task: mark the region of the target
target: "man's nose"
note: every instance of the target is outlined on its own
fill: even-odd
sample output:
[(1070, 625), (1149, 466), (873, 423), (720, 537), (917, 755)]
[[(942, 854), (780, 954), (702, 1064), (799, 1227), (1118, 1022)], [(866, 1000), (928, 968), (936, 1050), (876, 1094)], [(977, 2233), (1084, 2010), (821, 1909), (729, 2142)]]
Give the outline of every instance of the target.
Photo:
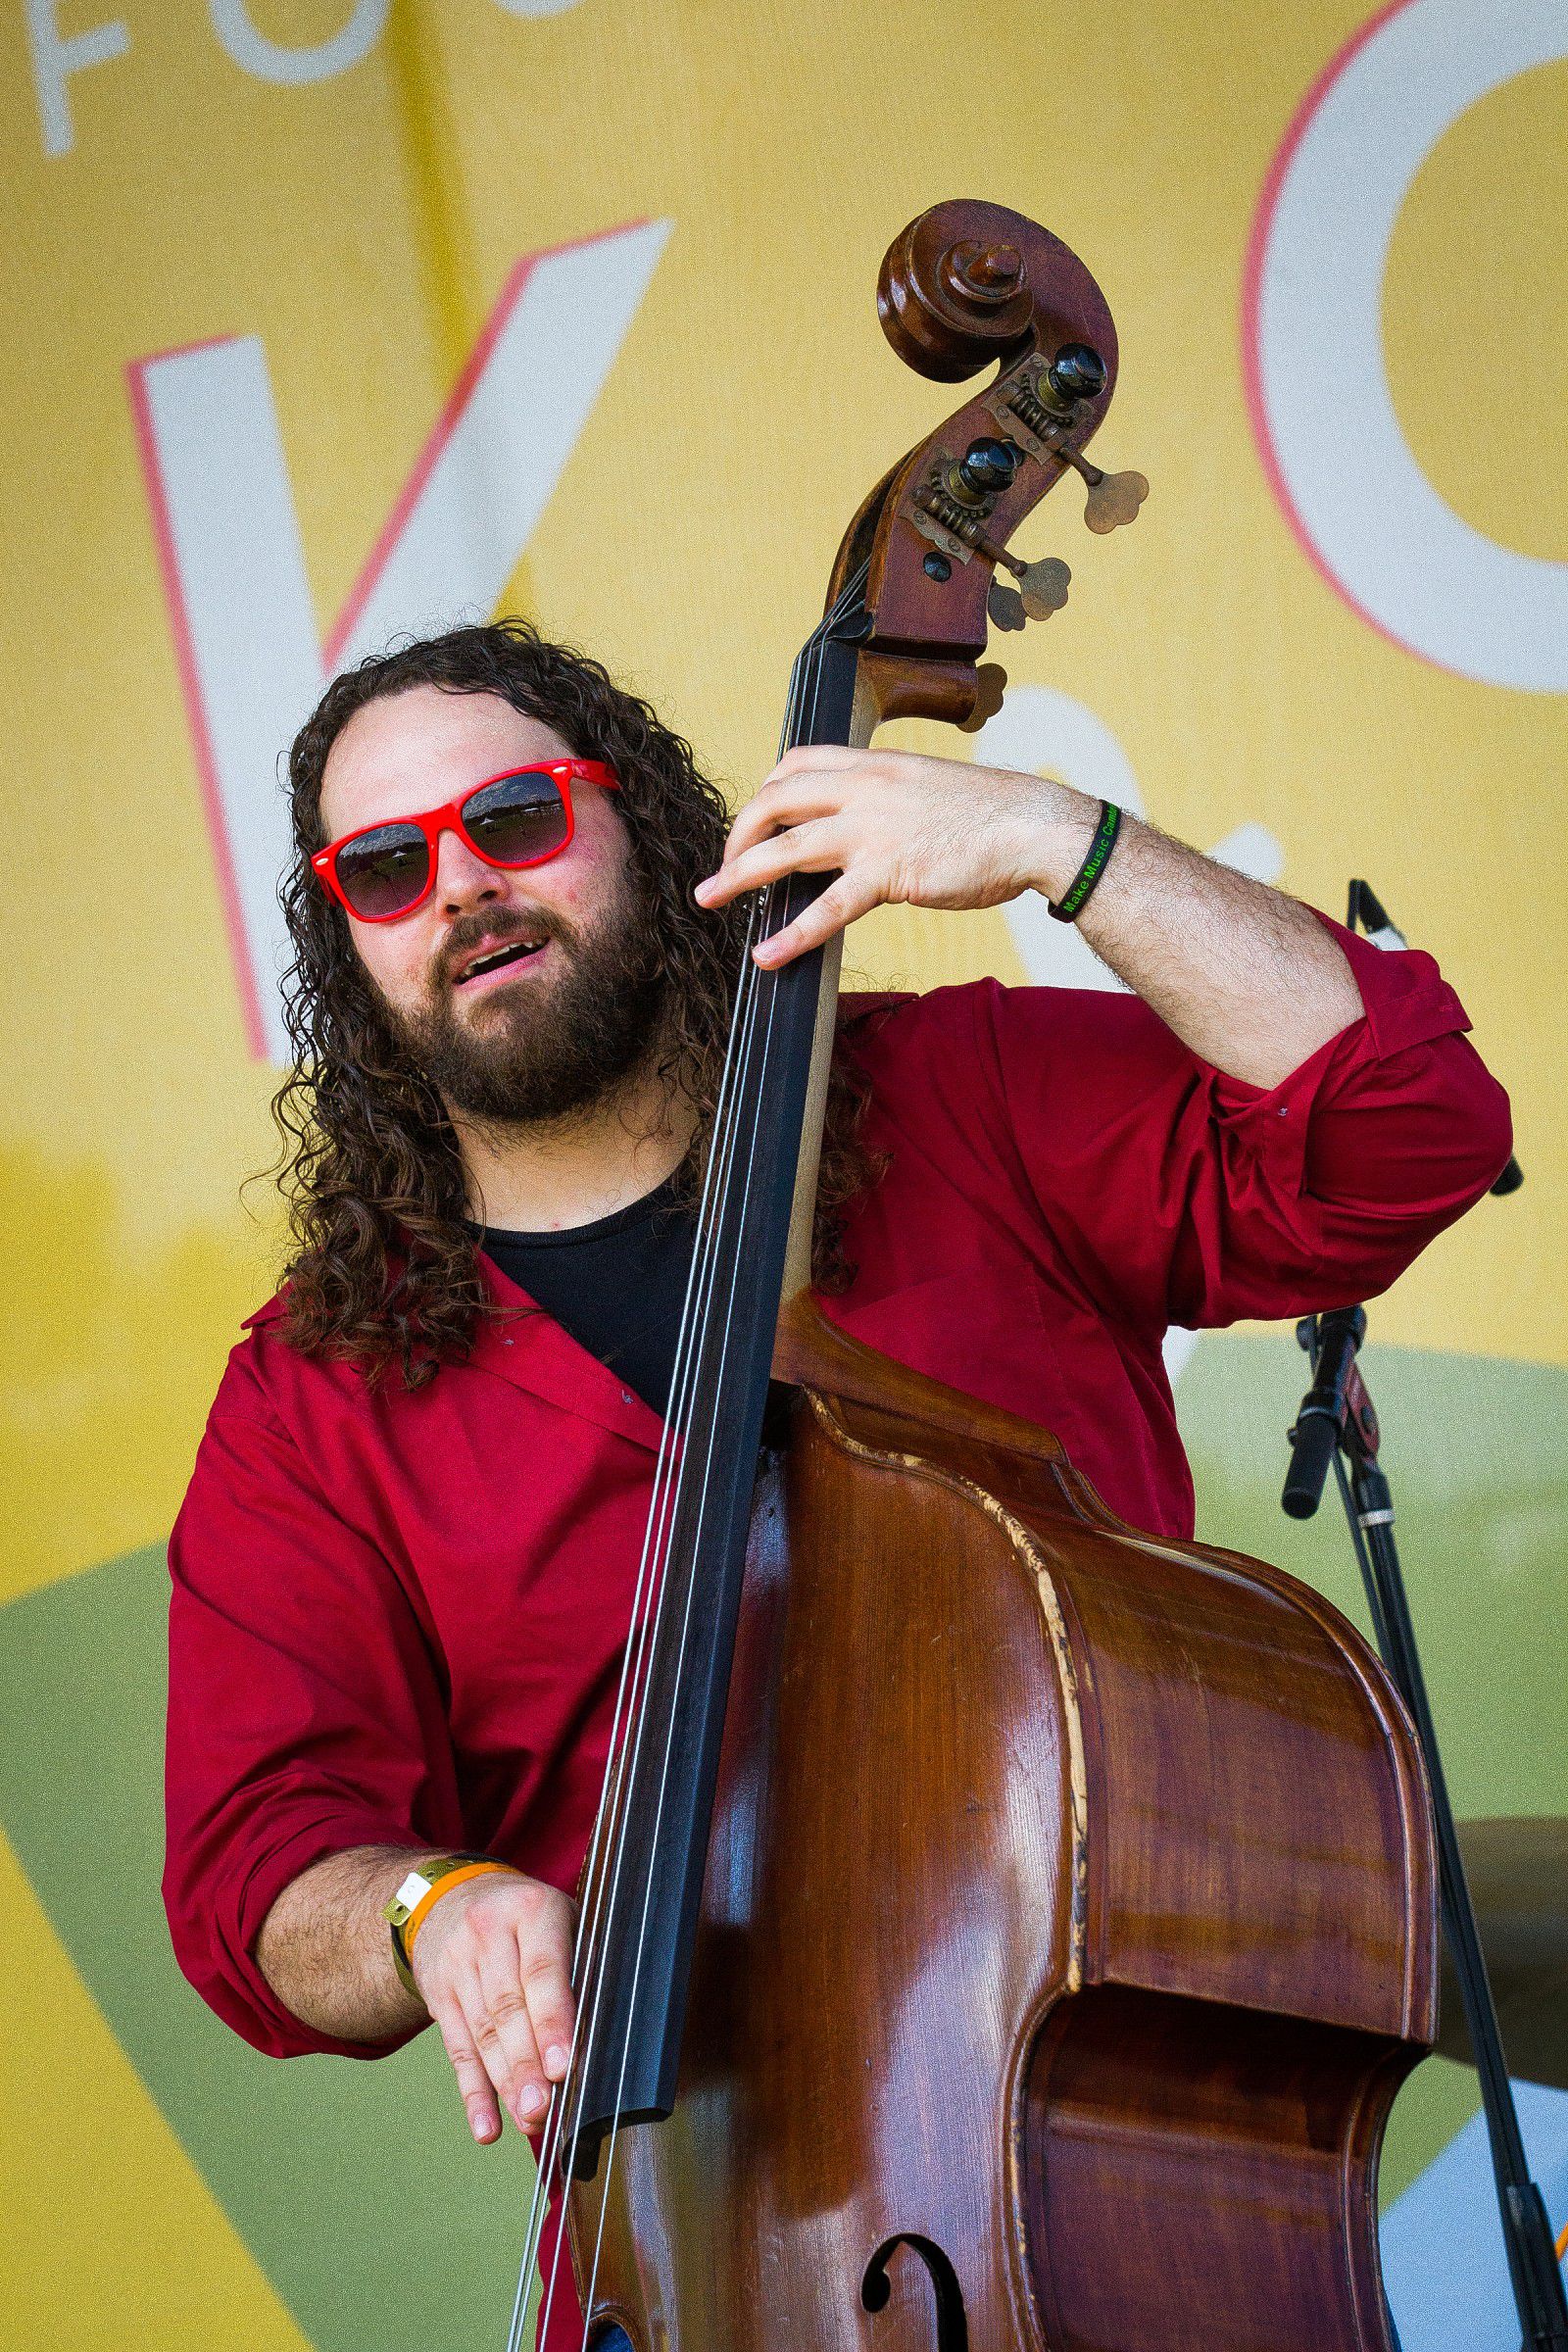
[(438, 839), (435, 898), (447, 911), (458, 912), (505, 895), (505, 881), (501, 870), (478, 857), (457, 831), (444, 828)]

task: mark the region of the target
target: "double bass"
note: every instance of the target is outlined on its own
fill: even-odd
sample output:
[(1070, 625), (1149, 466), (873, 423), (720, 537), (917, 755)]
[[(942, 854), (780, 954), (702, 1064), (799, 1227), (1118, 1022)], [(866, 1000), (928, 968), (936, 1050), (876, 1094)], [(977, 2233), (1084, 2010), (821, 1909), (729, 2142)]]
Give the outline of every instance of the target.
[[(522, 2285), (544, 2241), (544, 2312), (562, 2300), (566, 2239), (588, 2343), (676, 2352), (1390, 2352), (1375, 2228), (1377, 2153), (1395, 2090), (1435, 2035), (1436, 1874), (1422, 1761), (1402, 1707), (1368, 1645), (1321, 1596), (1259, 1561), (1137, 1531), (1112, 1515), (1047, 1431), (907, 1370), (837, 1332), (811, 1300), (808, 1244), (838, 970), (833, 950), (741, 975), (603, 1801), (581, 1884), (572, 2064), (547, 2118)], [(991, 377), (875, 486), (845, 533), (820, 622), (795, 665), (784, 741), (864, 745), (881, 719), (914, 713), (972, 726), (991, 705), (986, 630), (1060, 602), (1062, 566), (1024, 564), (1007, 545), (1024, 516), (1070, 471), (1087, 483), (1093, 527), (1127, 518), (1146, 485), (1086, 459), (1117, 381), (1116, 330), (1089, 270), (1052, 234), (1005, 207), (958, 200), (921, 215), (883, 261), (878, 311), (900, 358), (937, 382)], [(792, 875), (752, 902), (752, 940), (783, 927), (824, 881)], [(557, 2199), (566, 2228), (550, 2252), (544, 2214)]]

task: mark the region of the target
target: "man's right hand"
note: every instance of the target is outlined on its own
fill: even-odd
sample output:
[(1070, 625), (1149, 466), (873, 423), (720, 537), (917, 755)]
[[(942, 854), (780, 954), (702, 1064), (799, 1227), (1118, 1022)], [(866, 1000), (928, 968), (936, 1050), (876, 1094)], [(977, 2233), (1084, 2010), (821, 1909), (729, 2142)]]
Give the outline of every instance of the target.
[(548, 1885), (511, 1871), (486, 1874), (456, 1886), (433, 1903), (415, 1939), (411, 1969), (452, 2062), (474, 2139), (492, 2143), (502, 2132), (502, 2105), (524, 2133), (541, 2130), (552, 2086), (565, 2075), (572, 2040), (574, 2005), (569, 1980), (574, 1906), (566, 1895)]

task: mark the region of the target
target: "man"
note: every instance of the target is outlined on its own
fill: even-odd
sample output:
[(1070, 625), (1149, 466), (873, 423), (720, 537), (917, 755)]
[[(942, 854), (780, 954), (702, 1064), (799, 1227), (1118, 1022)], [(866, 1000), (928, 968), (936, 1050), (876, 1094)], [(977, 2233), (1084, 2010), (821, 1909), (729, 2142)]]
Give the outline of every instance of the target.
[[(1100, 808), (1059, 783), (904, 754), (791, 753), (732, 826), (681, 742), (593, 663), (514, 623), (452, 632), (337, 679), (292, 749), (295, 1071), (278, 1102), (294, 1150), (295, 1247), (286, 1289), (254, 1318), (223, 1378), (173, 1541), (167, 1899), (180, 1964), (219, 2013), (262, 2050), (377, 2055), (435, 2019), (477, 2141), (537, 2127), (570, 2046), (569, 1903), (597, 1799), (692, 1234), (692, 1200), (715, 1102), (744, 894), (791, 869), (841, 875), (760, 960), (779, 963), (882, 901), (962, 908), (1069, 892), (1096, 838)], [(825, 1310), (858, 1339), (1052, 1427), (1110, 1505), (1142, 1527), (1190, 1534), (1193, 1498), (1159, 1353), (1165, 1326), (1298, 1313), (1377, 1292), (1490, 1184), (1509, 1152), (1506, 1101), (1465, 1041), (1463, 1008), (1424, 955), (1382, 956), (1299, 905), (1127, 819), (1079, 921), (1133, 995), (968, 987), (845, 1008), (825, 1158), (817, 1251)], [(391, 1936), (384, 1912), (418, 1864), (430, 1889)]]

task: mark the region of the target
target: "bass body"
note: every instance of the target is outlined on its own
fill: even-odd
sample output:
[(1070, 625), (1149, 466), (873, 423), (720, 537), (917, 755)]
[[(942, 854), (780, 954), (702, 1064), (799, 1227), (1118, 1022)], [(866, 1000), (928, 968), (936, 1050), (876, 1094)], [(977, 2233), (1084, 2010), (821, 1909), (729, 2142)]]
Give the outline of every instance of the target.
[(1113, 1519), (1046, 1433), (907, 1372), (797, 1308), (778, 1364), (799, 1382), (758, 1492), (676, 2105), (668, 2122), (622, 2129), (611, 2178), (575, 2189), (581, 2289), (600, 2244), (589, 2329), (618, 2324), (641, 2351), (960, 2352), (1363, 2352), (1388, 2346), (1375, 2235), (1377, 2153), (1393, 2094), (1435, 2034), (1435, 1869), (1420, 1755), (1400, 1704), (1367, 1645), (1328, 1603), (1282, 1572), (1236, 1555), (1139, 1535)]

